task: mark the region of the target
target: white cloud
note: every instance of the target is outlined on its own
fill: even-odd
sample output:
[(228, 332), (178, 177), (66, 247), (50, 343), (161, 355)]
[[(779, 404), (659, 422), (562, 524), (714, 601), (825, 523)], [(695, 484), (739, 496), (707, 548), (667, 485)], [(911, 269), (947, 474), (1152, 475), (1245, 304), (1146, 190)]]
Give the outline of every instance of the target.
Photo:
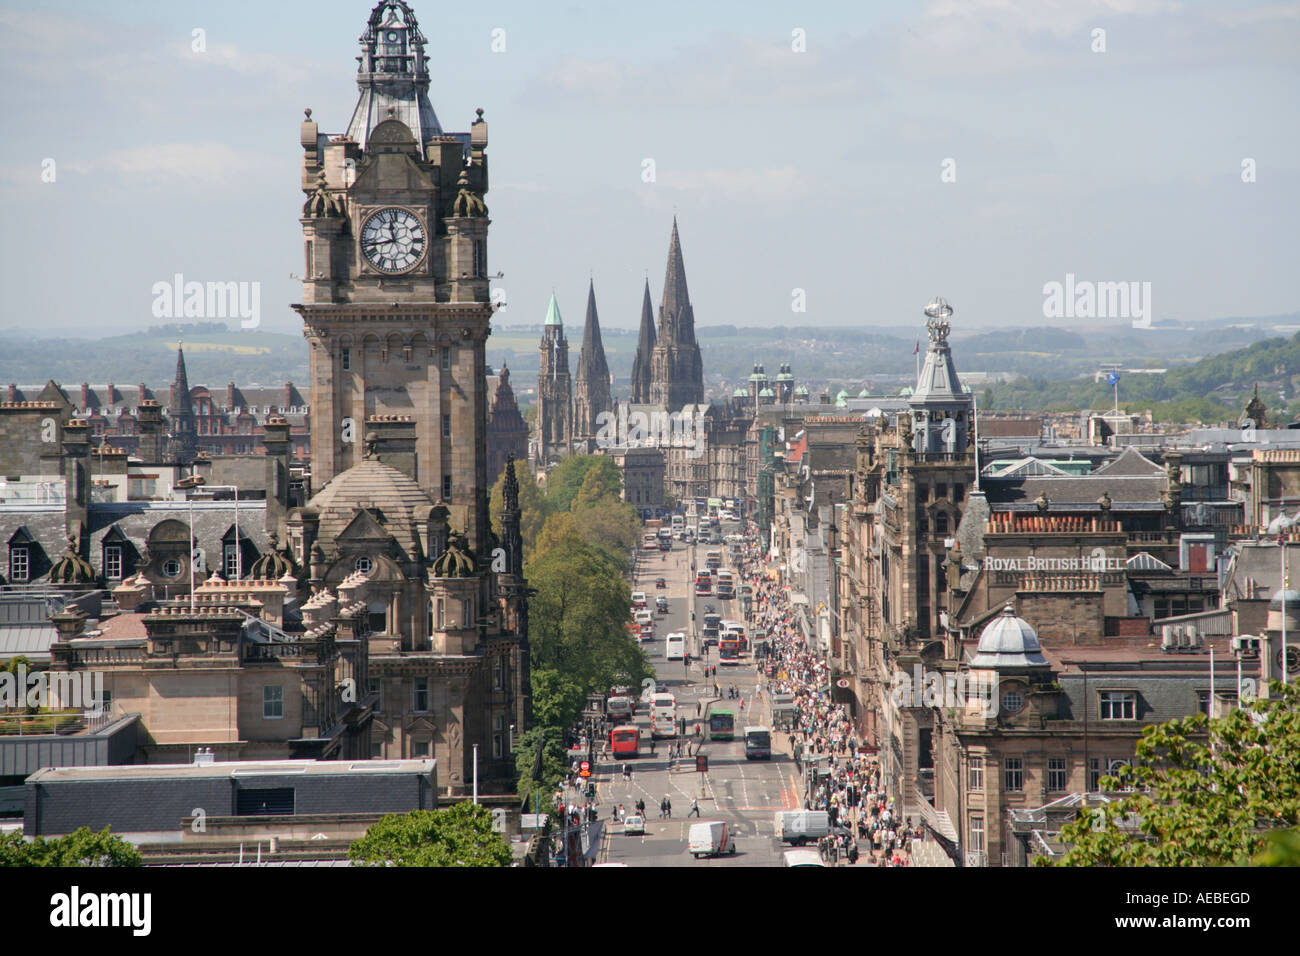
[(717, 168), (693, 170), (660, 170), (657, 183), (645, 186), (641, 194), (654, 201), (657, 190), (663, 190), (674, 194), (673, 199), (684, 197), (695, 203), (717, 200), (737, 202), (785, 202), (800, 198), (809, 192), (809, 185), (804, 174), (794, 167), (787, 165), (779, 167), (753, 168)]
[(158, 144), (114, 151), (105, 155), (101, 166), (136, 182), (160, 185), (180, 184), (197, 185), (230, 185), (251, 174), (266, 171), (266, 165), (220, 141), (194, 141)]

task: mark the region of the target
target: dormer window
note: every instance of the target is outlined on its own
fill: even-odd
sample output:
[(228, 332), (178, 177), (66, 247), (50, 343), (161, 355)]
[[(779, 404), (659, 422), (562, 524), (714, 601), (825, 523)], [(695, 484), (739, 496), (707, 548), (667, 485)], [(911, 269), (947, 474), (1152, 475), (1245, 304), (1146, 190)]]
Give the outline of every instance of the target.
[(373, 569), (373, 562), (371, 558), (367, 556), (358, 556), (354, 562), (354, 570), (363, 573), (370, 573)]
[(12, 583), (27, 583), (30, 576), (30, 551), (25, 545), (12, 545), (9, 552), (9, 576)]

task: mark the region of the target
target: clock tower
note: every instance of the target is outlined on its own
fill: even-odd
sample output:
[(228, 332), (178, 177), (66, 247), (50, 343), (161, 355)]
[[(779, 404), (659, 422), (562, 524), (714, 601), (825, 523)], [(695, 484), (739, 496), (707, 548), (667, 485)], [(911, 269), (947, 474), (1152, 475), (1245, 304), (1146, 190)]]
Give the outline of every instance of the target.
[(360, 40), (358, 100), (345, 134), (321, 134), (309, 110), (301, 128), (304, 249), (301, 303), (292, 307), (301, 315), (310, 347), (312, 458), (312, 485), (318, 489), (336, 475), (363, 461), (369, 420), (384, 416), (409, 417), (415, 424), (415, 453), (403, 459), (403, 467), (427, 493), (447, 506), (451, 526), (463, 529), (472, 552), (483, 556), (488, 548), (486, 452), (487, 390), (485, 347), (492, 312), (487, 265), (487, 125), (480, 109), (468, 132), (444, 132), (429, 100), (430, 73), (423, 35), (407, 2), (386, 0), (375, 5)]

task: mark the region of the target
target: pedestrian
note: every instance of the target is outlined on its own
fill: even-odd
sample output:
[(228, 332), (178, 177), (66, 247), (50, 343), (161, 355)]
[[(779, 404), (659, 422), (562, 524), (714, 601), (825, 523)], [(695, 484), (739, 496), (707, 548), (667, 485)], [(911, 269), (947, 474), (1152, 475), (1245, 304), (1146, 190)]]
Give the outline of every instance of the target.
[(688, 817), (693, 814), (698, 818), (700, 817), (700, 812), (697, 798), (692, 797), (691, 810), (688, 814)]
[(672, 808), (671, 801), (666, 794), (664, 802), (667, 818), (671, 819), (671, 812)]
[(625, 780), (630, 782), (632, 778), (632, 771), (630, 765), (625, 763), (622, 768), (623, 776)]

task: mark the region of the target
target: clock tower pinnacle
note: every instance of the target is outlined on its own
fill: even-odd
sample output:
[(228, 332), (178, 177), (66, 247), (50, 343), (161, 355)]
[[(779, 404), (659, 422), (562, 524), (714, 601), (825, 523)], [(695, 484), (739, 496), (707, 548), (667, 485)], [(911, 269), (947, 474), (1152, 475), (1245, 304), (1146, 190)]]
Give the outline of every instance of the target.
[(344, 135), (323, 134), (309, 109), (301, 126), (304, 256), (302, 301), (292, 307), (301, 315), (310, 347), (313, 487), (362, 461), (361, 443), (374, 416), (409, 416), (417, 426), (411, 477), (435, 499), (445, 501), (452, 526), (463, 528), (470, 546), (481, 557), (488, 546), (486, 467), (487, 388), (485, 350), (492, 312), (487, 265), (488, 128), (480, 109), (466, 133), (444, 133), (428, 100), (429, 65), (415, 15), (403, 0), (385, 0), (374, 7), (360, 40), (359, 99)]

